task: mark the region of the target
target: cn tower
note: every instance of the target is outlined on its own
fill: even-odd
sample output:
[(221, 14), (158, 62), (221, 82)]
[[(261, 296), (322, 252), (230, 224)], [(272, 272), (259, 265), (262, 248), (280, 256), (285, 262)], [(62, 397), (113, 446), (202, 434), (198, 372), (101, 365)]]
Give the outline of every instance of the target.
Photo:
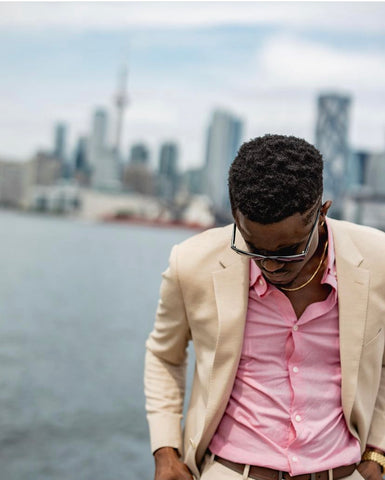
[(118, 88), (117, 93), (115, 97), (116, 117), (116, 124), (115, 141), (113, 146), (118, 162), (120, 159), (120, 153), (121, 139), (123, 123), (124, 112), (126, 107), (128, 103), (127, 88), (127, 78), (128, 74), (126, 65), (124, 65), (120, 73), (118, 80)]

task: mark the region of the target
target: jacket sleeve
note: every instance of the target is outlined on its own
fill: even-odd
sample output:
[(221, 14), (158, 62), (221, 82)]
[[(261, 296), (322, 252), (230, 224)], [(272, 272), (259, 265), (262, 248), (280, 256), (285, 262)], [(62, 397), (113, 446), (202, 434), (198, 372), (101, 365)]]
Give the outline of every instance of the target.
[(159, 300), (154, 328), (146, 343), (145, 372), (144, 377), (147, 417), (149, 425), (152, 452), (162, 447), (169, 446), (177, 449), (182, 454), (182, 428), (181, 424), (183, 411), (187, 357), (187, 346), (191, 337), (184, 305), (183, 296), (179, 282), (177, 264), (177, 245), (171, 252), (168, 269), (163, 273)]
[(382, 362), (382, 368), (380, 384), (372, 419), (367, 442), (367, 445), (373, 446), (382, 450), (385, 451), (385, 353)]

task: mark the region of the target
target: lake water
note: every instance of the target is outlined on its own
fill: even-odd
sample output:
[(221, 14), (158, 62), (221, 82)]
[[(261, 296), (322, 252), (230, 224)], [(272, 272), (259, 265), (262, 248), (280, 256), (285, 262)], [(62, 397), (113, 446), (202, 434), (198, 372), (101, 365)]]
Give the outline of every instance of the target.
[(8, 480), (151, 480), (153, 476), (153, 462), (150, 450), (144, 409), (143, 380), (144, 342), (153, 325), (162, 271), (166, 268), (171, 246), (194, 233), (190, 231), (101, 224), (89, 224), (71, 220), (43, 217), (0, 211), (1, 239), (0, 246), (0, 455), (0, 479)]

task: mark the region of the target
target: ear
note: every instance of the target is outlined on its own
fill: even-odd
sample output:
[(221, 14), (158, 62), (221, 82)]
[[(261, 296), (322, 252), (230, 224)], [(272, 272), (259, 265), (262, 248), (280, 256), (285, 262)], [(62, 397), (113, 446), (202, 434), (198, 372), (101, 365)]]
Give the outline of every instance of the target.
[(238, 209), (234, 209), (236, 210), (232, 210), (232, 214), (234, 219), (234, 222), (237, 226), (238, 228), (239, 222), (239, 215), (240, 213)]
[(320, 217), (322, 221), (323, 222), (324, 222), (328, 211), (330, 208), (332, 204), (332, 202), (331, 200), (327, 200), (322, 206), (321, 208)]

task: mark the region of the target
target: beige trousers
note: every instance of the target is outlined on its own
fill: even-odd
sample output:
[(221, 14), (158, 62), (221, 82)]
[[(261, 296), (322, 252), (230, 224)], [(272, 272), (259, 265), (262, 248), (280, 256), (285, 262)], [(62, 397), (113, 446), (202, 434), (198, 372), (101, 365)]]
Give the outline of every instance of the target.
[[(249, 480), (248, 473), (249, 467), (250, 466), (246, 465), (244, 470), (243, 475), (232, 470), (219, 463), (213, 459), (213, 455), (206, 454), (202, 466), (202, 471), (201, 475), (200, 480)], [(363, 478), (356, 469), (352, 474), (340, 480), (363, 480)]]

